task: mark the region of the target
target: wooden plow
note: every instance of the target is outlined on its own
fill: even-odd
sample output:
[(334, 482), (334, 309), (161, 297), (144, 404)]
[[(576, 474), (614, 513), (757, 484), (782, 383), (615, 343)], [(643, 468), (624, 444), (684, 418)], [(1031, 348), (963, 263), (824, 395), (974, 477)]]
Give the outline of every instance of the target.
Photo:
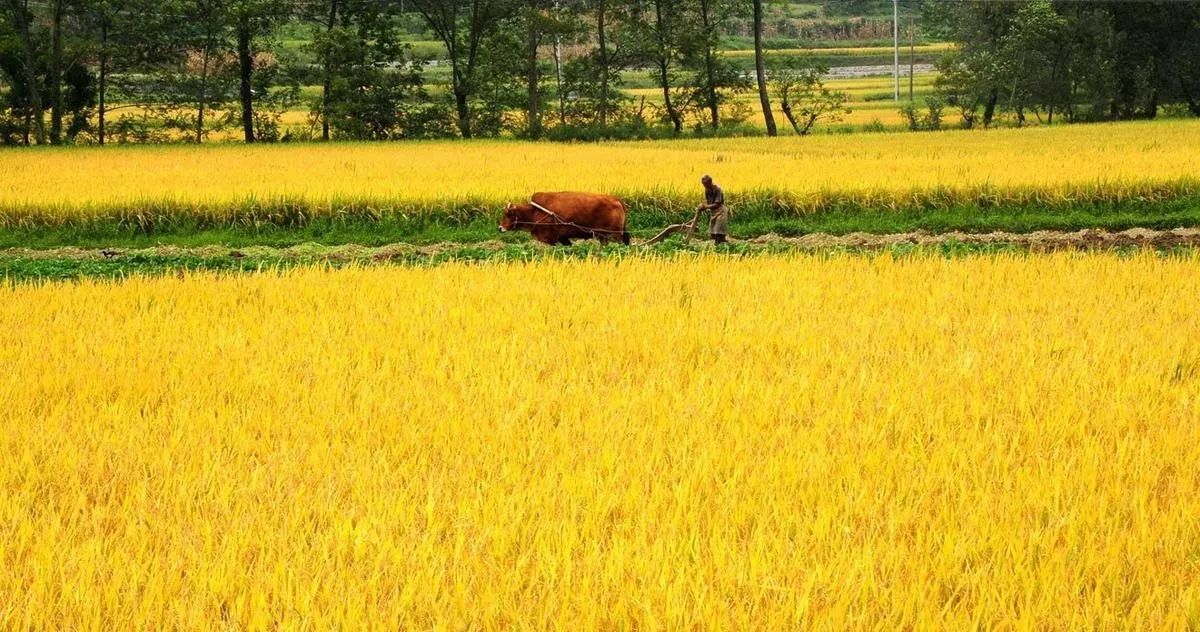
[(686, 242), (689, 243), (694, 236), (701, 212), (699, 208), (688, 223), (674, 224), (667, 227), (650, 239), (642, 244), (646, 246), (653, 245), (662, 241), (672, 235), (686, 230)]

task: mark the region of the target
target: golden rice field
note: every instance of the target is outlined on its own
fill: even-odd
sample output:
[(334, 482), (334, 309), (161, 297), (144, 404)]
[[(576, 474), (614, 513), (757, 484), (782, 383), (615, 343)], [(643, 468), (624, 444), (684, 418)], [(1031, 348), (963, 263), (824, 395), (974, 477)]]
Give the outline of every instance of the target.
[[(767, 59), (778, 56), (821, 56), (825, 57), (834, 56), (866, 56), (873, 55), (888, 56), (892, 55), (892, 48), (888, 47), (844, 47), (767, 49), (766, 54)], [(938, 42), (918, 45), (910, 48), (907, 44), (901, 49), (904, 56), (912, 52), (923, 54), (931, 53), (948, 52), (956, 49), (956, 44), (948, 42)], [(752, 49), (733, 50), (721, 51), (720, 55), (732, 58), (741, 58), (754, 57), (756, 52)], [(904, 63), (907, 64), (907, 56)]]
[(420, 268), (304, 269), (255, 275), (164, 277), (0, 287), (0, 573), (0, 629), (798, 629), (1195, 629), (1200, 623), (1200, 263), (1194, 256), (1061, 254), (964, 258), (817, 256), (647, 259)]
[[(832, 90), (844, 92), (849, 96), (846, 104), (851, 112), (842, 114), (837, 122), (822, 121), (815, 129), (815, 133), (847, 127), (860, 127), (877, 122), (892, 129), (903, 129), (907, 122), (900, 112), (901, 104), (892, 100), (893, 80), (889, 75), (851, 78), (827, 78), (824, 85)], [(732, 96), (733, 100), (746, 104), (750, 109), (749, 121), (765, 129), (765, 121), (761, 112), (758, 93), (753, 90)], [(923, 99), (930, 94), (936, 75), (932, 73), (915, 74), (913, 83), (915, 99), (923, 108)], [(634, 88), (622, 90), (639, 103), (644, 99), (646, 103), (659, 105), (663, 102), (661, 88)], [(780, 133), (787, 136), (793, 133), (778, 103), (778, 98), (773, 98), (773, 110)], [(945, 111), (947, 127), (958, 123), (952, 107)], [(902, 95), (907, 100), (909, 83), (906, 75), (901, 81)], [(882, 95), (887, 95), (886, 99), (878, 99)]]
[(4, 223), (79, 219), (140, 205), (210, 206), (221, 207), (283, 199), (313, 208), (313, 213), (336, 212), (340, 201), (353, 200), (382, 208), (418, 207), (469, 200), (495, 205), (540, 190), (589, 190), (648, 196), (694, 197), (699, 175), (710, 172), (732, 195), (762, 192), (793, 198), (801, 206), (829, 199), (859, 200), (876, 205), (903, 204), (936, 194), (941, 201), (974, 198), (1056, 200), (1167, 195), (1195, 189), (1200, 167), (1200, 121), (1178, 121), (914, 134), (825, 135), (807, 138), (756, 138), (560, 145), (496, 141), (257, 146), (166, 146), (13, 150), (0, 152), (0, 218)]

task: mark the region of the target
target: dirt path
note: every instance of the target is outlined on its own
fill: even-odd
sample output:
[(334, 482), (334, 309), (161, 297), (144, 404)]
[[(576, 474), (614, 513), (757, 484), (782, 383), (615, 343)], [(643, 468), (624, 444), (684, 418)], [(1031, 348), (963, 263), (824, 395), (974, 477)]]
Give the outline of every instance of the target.
[[(935, 245), (951, 243), (974, 245), (1017, 245), (1038, 252), (1069, 249), (1103, 249), (1121, 247), (1144, 247), (1167, 248), (1179, 246), (1200, 247), (1200, 228), (1181, 228), (1166, 230), (1136, 228), (1118, 232), (1090, 229), (1071, 232), (1041, 231), (1030, 233), (993, 232), (976, 234), (959, 232), (939, 233), (920, 232), (889, 234), (854, 233), (839, 235), (818, 233), (797, 237), (785, 237), (769, 234), (746, 240), (730, 240), (736, 243), (765, 249), (783, 247), (807, 251), (844, 248), (882, 249), (900, 245)], [(445, 242), (429, 245), (416, 245), (401, 243), (370, 247), (354, 244), (331, 246), (310, 243), (283, 248), (260, 246), (234, 248), (223, 246), (184, 247), (176, 246), (160, 246), (134, 249), (122, 248), (91, 249), (71, 247), (47, 249), (12, 248), (0, 250), (0, 258), (118, 260), (129, 257), (148, 257), (241, 258), (328, 261), (384, 261), (417, 257), (429, 257), (466, 250), (494, 252), (513, 246), (496, 240), (472, 243)], [(705, 241), (696, 241), (704, 247), (708, 247)]]

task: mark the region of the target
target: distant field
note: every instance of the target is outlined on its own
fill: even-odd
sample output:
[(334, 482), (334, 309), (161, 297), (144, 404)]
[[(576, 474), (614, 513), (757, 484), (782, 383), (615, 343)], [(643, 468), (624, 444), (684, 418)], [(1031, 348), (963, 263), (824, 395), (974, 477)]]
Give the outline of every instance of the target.
[[(891, 46), (883, 47), (855, 47), (771, 49), (765, 52), (765, 57), (778, 56), (863, 56), (867, 55), (876, 56), (883, 53), (892, 54)], [(932, 43), (915, 46), (915, 52), (919, 54), (932, 53), (939, 53), (954, 50), (955, 45), (951, 43)], [(735, 58), (754, 57), (755, 53), (753, 50), (732, 50), (721, 52), (726, 56)], [(906, 55), (911, 51), (907, 45), (901, 48), (902, 55)]]
[[(901, 105), (908, 100), (909, 81), (907, 76), (901, 77), (901, 103), (893, 100), (893, 78), (888, 75), (856, 78), (830, 78), (825, 81), (825, 86), (832, 90), (846, 92), (850, 97), (847, 105), (852, 111), (848, 114), (842, 114), (839, 122), (821, 122), (813, 129), (814, 134), (851, 127), (857, 129), (877, 122), (889, 128), (898, 129), (904, 127), (905, 121), (900, 112)], [(749, 106), (750, 121), (759, 127), (765, 128), (757, 91), (751, 90), (735, 95), (734, 99)], [(923, 99), (932, 94), (936, 73), (915, 74), (913, 85), (913, 95), (919, 106), (923, 106)], [(640, 87), (623, 90), (640, 103), (643, 98), (646, 103), (659, 105), (663, 102), (661, 89)], [(779, 106), (778, 98), (773, 98), (774, 114), (781, 133), (787, 135), (792, 133)], [(952, 108), (945, 112), (947, 126), (958, 123)]]
[[(832, 78), (825, 80), (828, 88), (847, 92), (851, 98), (848, 104), (853, 111), (838, 124), (820, 124), (814, 131), (818, 133), (847, 126), (858, 128), (877, 121), (888, 127), (899, 128), (904, 122), (899, 112), (900, 104), (892, 100), (892, 79), (889, 75), (857, 78)], [(282, 113), (280, 123), (285, 129), (297, 132), (303, 139), (316, 132), (316, 127), (312, 119), (309, 102), (320, 97), (320, 86), (304, 86), (299, 94), (304, 102)], [(645, 71), (624, 73), (624, 82), (621, 92), (638, 103), (658, 104), (662, 102), (661, 89), (648, 86), (654, 83)], [(756, 91), (747, 91), (734, 95), (734, 99), (750, 106), (751, 120), (760, 126), (764, 126)], [(914, 83), (914, 94), (918, 101), (931, 93), (936, 76), (932, 73), (917, 73)], [(207, 132), (207, 141), (240, 141), (241, 129), (233, 126), (222, 130)], [(142, 115), (142, 108), (124, 108), (110, 114), (110, 122), (125, 117), (137, 117)], [(426, 87), (429, 93), (436, 96), (446, 96), (446, 88), (438, 83)], [(782, 125), (782, 133), (789, 133), (776, 99), (776, 117)], [(907, 100), (909, 83), (906, 76), (901, 79), (902, 97)], [(216, 110), (211, 112), (210, 120), (225, 115), (226, 111)], [(548, 102), (551, 117), (556, 101), (551, 98)], [(955, 123), (952, 116), (947, 119), (950, 124)], [(513, 115), (519, 118), (520, 112)]]

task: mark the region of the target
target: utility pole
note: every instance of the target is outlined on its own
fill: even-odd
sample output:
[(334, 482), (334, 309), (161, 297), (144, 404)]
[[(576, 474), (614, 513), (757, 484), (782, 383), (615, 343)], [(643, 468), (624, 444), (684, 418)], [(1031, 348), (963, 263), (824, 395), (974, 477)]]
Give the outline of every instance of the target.
[(896, 102), (900, 102), (899, 56), (899, 42), (898, 19), (898, 10), (899, 0), (893, 0), (893, 25), (894, 47), (894, 98)]

